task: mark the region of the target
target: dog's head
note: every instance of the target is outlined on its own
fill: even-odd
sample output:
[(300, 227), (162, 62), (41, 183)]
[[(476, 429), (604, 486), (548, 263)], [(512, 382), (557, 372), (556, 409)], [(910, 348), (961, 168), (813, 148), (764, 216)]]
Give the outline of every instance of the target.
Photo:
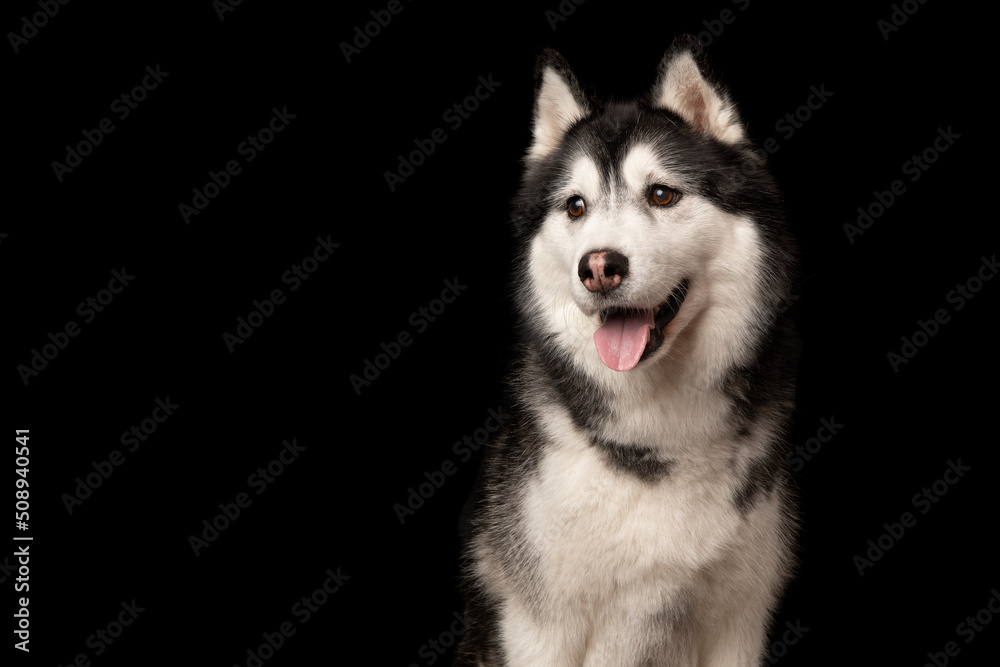
[[(712, 77), (697, 39), (686, 35), (677, 39), (663, 57), (655, 85), (646, 99), (602, 104), (587, 97), (563, 57), (548, 49), (537, 59), (532, 143), (527, 153), (525, 177), (515, 207), (515, 219), (528, 259), (519, 303), (543, 321), (544, 333), (562, 337), (573, 348), (588, 338), (589, 355), (615, 371), (625, 371), (664, 357), (681, 334), (706, 318), (725, 325), (704, 336), (726, 337), (727, 328), (755, 326), (763, 291), (761, 282), (775, 279), (768, 261), (769, 223), (781, 228), (779, 198), (761, 159), (747, 139), (742, 121), (726, 89)], [(722, 341), (701, 341), (732, 346), (737, 335)]]

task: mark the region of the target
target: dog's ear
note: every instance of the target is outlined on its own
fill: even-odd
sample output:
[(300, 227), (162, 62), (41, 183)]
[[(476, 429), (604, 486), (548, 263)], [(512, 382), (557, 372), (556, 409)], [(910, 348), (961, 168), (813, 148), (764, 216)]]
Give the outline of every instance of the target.
[(585, 95), (565, 59), (557, 52), (551, 49), (544, 49), (538, 57), (535, 72), (535, 96), (533, 126), (533, 141), (527, 155), (529, 161), (541, 159), (552, 152), (570, 128), (577, 122), (589, 114), (589, 109)]
[(677, 114), (698, 131), (709, 135), (725, 143), (734, 144), (746, 139), (742, 121), (724, 86), (712, 77), (702, 48), (696, 37), (689, 35), (682, 35), (676, 38), (661, 60), (658, 79), (652, 93), (652, 106), (669, 110)]

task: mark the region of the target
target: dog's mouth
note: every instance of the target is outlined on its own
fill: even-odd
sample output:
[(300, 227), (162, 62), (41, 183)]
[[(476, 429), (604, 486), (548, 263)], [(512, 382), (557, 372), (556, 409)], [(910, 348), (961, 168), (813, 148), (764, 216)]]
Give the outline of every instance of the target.
[(688, 291), (689, 281), (685, 278), (671, 293), (665, 301), (654, 308), (638, 308), (616, 307), (605, 309), (600, 312), (600, 328), (595, 332), (594, 339), (599, 354), (603, 362), (610, 368), (617, 371), (629, 370), (656, 351), (664, 340), (664, 330), (674, 319), (679, 311)]

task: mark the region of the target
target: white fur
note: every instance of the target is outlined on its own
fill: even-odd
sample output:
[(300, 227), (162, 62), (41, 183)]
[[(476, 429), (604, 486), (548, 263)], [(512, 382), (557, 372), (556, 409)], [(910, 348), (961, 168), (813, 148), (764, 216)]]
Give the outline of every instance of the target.
[(567, 130), (586, 115), (586, 110), (578, 104), (571, 90), (564, 79), (553, 68), (547, 68), (544, 73), (537, 103), (537, 110), (533, 128), (534, 142), (528, 154), (528, 159), (538, 159), (548, 154), (558, 145)]
[(703, 78), (694, 59), (689, 52), (680, 53), (670, 64), (665, 77), (661, 84), (657, 101), (659, 105), (678, 114), (695, 127), (707, 132), (721, 141), (732, 144), (743, 141), (746, 137), (735, 111), (730, 102)]

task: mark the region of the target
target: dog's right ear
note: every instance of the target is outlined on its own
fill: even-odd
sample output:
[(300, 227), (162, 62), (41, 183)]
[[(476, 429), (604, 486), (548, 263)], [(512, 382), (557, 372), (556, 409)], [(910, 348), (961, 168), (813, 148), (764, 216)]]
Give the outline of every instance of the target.
[(734, 144), (744, 141), (746, 137), (741, 118), (725, 87), (710, 75), (704, 51), (697, 38), (691, 35), (681, 35), (676, 38), (661, 61), (658, 80), (652, 94), (652, 103), (654, 107), (667, 109), (679, 115), (697, 131), (711, 136), (725, 143)]
[(527, 154), (528, 161), (536, 161), (550, 154), (562, 139), (571, 126), (589, 114), (589, 108), (584, 94), (568, 64), (559, 53), (551, 49), (544, 49), (538, 57), (535, 73), (535, 97), (533, 127), (533, 142)]

